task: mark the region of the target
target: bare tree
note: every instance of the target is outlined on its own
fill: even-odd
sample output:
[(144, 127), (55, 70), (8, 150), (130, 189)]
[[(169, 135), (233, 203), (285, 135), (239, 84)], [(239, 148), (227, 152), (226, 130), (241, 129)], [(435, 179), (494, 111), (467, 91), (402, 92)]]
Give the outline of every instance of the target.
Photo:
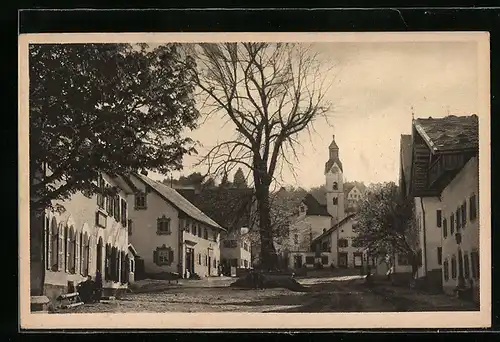
[(303, 131), (311, 132), (313, 120), (326, 116), (330, 109), (330, 105), (325, 99), (329, 77), (317, 54), (312, 52), (310, 47), (300, 44), (276, 43), (225, 43), (221, 44), (200, 44), (197, 50), (199, 63), (196, 75), (197, 85), (201, 91), (203, 110), (208, 115), (221, 115), (236, 127), (234, 139), (221, 142), (208, 151), (201, 162), (207, 164), (210, 173), (228, 172), (238, 166), (244, 166), (252, 173), (259, 218), (259, 231), (261, 247), (261, 267), (269, 269), (275, 266), (276, 254), (272, 238), (270, 215), (270, 187), (275, 179), (276, 173), (285, 164), (292, 168), (293, 157), (297, 160), (296, 148), (299, 143), (298, 134)]

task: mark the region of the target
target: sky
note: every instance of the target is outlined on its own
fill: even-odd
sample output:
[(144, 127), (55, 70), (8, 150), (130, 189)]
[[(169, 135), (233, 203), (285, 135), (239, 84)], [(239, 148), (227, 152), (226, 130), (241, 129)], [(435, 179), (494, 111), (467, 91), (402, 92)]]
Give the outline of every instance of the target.
[[(281, 185), (301, 186), (306, 189), (324, 184), (324, 165), (328, 158), (328, 147), (334, 134), (339, 150), (339, 156), (343, 164), (344, 176), (348, 181), (362, 181), (366, 184), (398, 180), (399, 172), (399, 143), (401, 134), (410, 134), (411, 128), (412, 111), (415, 117), (442, 117), (448, 115), (469, 115), (478, 111), (478, 93), (477, 47), (473, 42), (329, 42), (312, 44), (313, 48), (324, 62), (335, 66), (330, 76), (331, 84), (326, 97), (332, 104), (332, 109), (328, 116), (328, 121), (317, 121), (314, 125), (315, 132), (310, 137), (306, 134), (301, 135), (302, 147), (299, 151), (299, 160), (294, 165), (296, 179), (289, 170), (284, 170)], [(235, 128), (228, 123), (222, 128), (224, 120), (213, 118), (188, 135), (204, 144), (199, 154), (217, 142), (233, 136)], [(184, 171), (171, 174), (175, 178), (196, 171), (204, 172), (203, 168), (192, 168), (197, 157), (185, 157), (184, 162)], [(151, 177), (160, 180), (166, 176), (153, 173)]]

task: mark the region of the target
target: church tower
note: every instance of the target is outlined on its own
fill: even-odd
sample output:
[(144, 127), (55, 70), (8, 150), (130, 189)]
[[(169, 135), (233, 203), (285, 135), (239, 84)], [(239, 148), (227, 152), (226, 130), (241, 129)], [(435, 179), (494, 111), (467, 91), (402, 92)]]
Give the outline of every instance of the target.
[(335, 137), (333, 134), (333, 139), (329, 147), (329, 159), (325, 165), (326, 191), (327, 211), (332, 217), (332, 225), (336, 224), (344, 218), (345, 214), (343, 183), (343, 169), (342, 164), (339, 158), (339, 148), (335, 141)]

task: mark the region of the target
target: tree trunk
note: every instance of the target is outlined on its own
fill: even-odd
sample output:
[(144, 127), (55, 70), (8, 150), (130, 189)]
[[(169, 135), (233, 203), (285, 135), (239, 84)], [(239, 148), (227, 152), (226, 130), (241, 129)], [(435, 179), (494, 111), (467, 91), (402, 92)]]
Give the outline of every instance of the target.
[(270, 214), (269, 191), (269, 185), (261, 184), (256, 190), (257, 203), (259, 214), (259, 228), (261, 244), (260, 257), (260, 265), (263, 269), (270, 270), (274, 269), (276, 266), (276, 255), (271, 229)]
[(45, 237), (44, 224), (44, 217), (43, 212), (37, 212), (31, 209), (30, 218), (30, 265), (29, 263), (30, 271), (30, 292), (31, 296), (40, 296), (44, 294), (45, 272), (45, 264), (44, 241)]

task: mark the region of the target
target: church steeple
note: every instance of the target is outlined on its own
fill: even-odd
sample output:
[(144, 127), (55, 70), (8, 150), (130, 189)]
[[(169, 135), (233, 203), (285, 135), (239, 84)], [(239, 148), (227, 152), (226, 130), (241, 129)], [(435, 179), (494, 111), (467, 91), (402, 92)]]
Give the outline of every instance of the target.
[(329, 160), (325, 163), (326, 191), (327, 210), (332, 217), (332, 224), (335, 224), (339, 222), (343, 219), (345, 214), (344, 209), (343, 175), (343, 171), (342, 164), (339, 158), (339, 148), (335, 140), (335, 135), (333, 135), (333, 139), (329, 147)]
[(330, 160), (338, 159), (338, 156), (339, 148), (335, 141), (335, 135), (333, 135), (332, 138), (333, 138), (331, 143), (329, 146), (329, 156)]

